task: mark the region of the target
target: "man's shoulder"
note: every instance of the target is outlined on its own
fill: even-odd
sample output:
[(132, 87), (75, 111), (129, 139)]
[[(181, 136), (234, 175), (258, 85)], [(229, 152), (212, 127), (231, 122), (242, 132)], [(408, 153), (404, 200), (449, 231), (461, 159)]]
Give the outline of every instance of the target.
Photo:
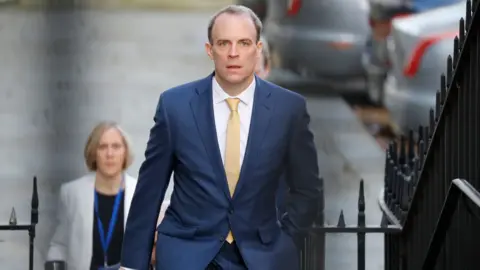
[(278, 85), (272, 82), (267, 81), (263, 81), (264, 85), (268, 88), (276, 99), (280, 102), (284, 104), (299, 106), (301, 106), (306, 103), (306, 101), (305, 97), (298, 93)]
[(185, 100), (185, 97), (190, 97), (197, 91), (195, 90), (205, 84), (207, 78), (203, 78), (201, 79), (185, 83), (168, 89), (161, 93), (162, 98), (171, 100), (180, 98), (181, 100)]

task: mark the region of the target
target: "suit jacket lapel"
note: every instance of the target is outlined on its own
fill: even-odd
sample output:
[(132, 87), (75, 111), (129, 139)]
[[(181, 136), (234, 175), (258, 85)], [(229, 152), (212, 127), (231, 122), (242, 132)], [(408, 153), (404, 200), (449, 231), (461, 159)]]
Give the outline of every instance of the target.
[(270, 99), (271, 93), (269, 86), (260, 78), (256, 77), (256, 85), (250, 126), (245, 154), (241, 169), (239, 181), (237, 184), (234, 195), (240, 192), (240, 190), (243, 186), (245, 181), (249, 178), (247, 175), (252, 162), (255, 163), (256, 152), (260, 149), (270, 122), (274, 105), (271, 98)]
[(206, 151), (210, 159), (216, 174), (221, 181), (222, 189), (227, 197), (230, 198), (230, 196), (226, 176), (223, 168), (223, 164), (219, 148), (214, 116), (213, 105), (212, 86), (213, 72), (211, 75), (200, 81), (196, 89), (196, 94), (192, 99), (190, 103), (192, 112), (195, 119), (198, 130)]

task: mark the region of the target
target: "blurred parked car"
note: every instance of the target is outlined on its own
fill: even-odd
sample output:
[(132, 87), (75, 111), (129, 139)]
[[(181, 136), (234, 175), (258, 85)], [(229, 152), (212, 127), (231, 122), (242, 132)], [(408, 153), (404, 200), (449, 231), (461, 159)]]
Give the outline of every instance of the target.
[(264, 21), (266, 15), (267, 9), (267, 0), (238, 0), (235, 2), (239, 5), (242, 5), (247, 7), (254, 11), (260, 19), (262, 21)]
[(446, 72), (447, 56), (453, 54), (453, 39), (458, 34), (459, 20), (465, 13), (466, 9), (464, 1), (456, 4), (436, 9), (423, 13), (404, 18), (394, 19), (392, 25), (392, 33), (389, 39), (389, 56), (392, 61), (392, 69), (385, 83), (385, 104), (390, 113), (394, 123), (398, 127), (400, 132), (406, 133), (410, 129), (417, 130), (419, 125), (429, 125), (429, 109), (435, 106), (436, 91), (440, 88), (440, 75)]
[(365, 77), (361, 62), (361, 56), (369, 29), (367, 21), (368, 9), (368, 0), (267, 0), (267, 16), (265, 20), (265, 35), (270, 45), (273, 68), (292, 71), (308, 81), (314, 80), (332, 88), (338, 88), (352, 90), (365, 90)]
[(384, 91), (383, 86), (388, 73), (391, 67), (391, 62), (388, 57), (387, 38), (390, 35), (392, 19), (404, 17), (420, 13), (443, 6), (447, 6), (463, 0), (374, 0), (370, 0), (369, 24), (371, 29), (371, 34), (368, 38), (362, 58), (363, 65), (367, 74), (368, 89), (368, 93), (370, 100), (378, 105), (383, 105), (384, 97)]

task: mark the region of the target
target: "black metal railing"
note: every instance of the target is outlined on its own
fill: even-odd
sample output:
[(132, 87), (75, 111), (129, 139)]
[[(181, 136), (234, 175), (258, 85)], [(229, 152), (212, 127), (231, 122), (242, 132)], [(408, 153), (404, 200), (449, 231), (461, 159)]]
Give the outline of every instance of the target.
[(357, 270), (366, 270), (366, 242), (365, 238), (367, 233), (380, 233), (388, 235), (396, 235), (402, 232), (402, 226), (400, 222), (383, 201), (380, 201), (379, 206), (386, 215), (380, 225), (366, 225), (364, 181), (360, 180), (358, 203), (357, 224), (353, 225), (347, 225), (344, 216), (343, 211), (341, 211), (336, 225), (328, 225), (323, 222), (323, 216), (319, 218), (320, 222), (314, 225), (310, 230), (308, 235), (304, 240), (304, 244), (300, 252), (300, 261), (302, 270), (325, 270), (325, 260), (324, 256), (325, 248), (325, 236), (327, 233), (344, 234), (357, 234)]
[(468, 198), (478, 208), (480, 208), (480, 193), (466, 181), (461, 179), (453, 180), (446, 198), (444, 205), (431, 240), (429, 246), (425, 260), (424, 260), (422, 269), (425, 270), (433, 269), (436, 265), (439, 253), (444, 243), (446, 235), (451, 223), (453, 215), (461, 198)]
[(31, 202), (31, 219), (30, 224), (17, 224), (17, 219), (15, 210), (13, 207), (9, 220), (9, 224), (5, 225), (0, 225), (0, 231), (28, 231), (29, 237), (29, 270), (34, 270), (34, 241), (36, 233), (36, 226), (38, 223), (39, 213), (38, 211), (39, 203), (37, 187), (37, 179), (35, 176), (33, 179), (33, 188)]
[[(402, 268), (395, 268), (392, 264), (390, 269), (422, 269), (425, 258), (429, 251), (431, 238), (436, 229), (453, 179), (467, 179), (473, 187), (478, 188), (480, 184), (480, 169), (479, 165), (480, 145), (480, 121), (477, 107), (480, 103), (479, 89), (480, 85), (479, 49), (480, 15), (477, 11), (479, 1), (466, 1), (466, 15), (460, 20), (458, 36), (454, 40), (454, 50), (452, 56), (448, 56), (446, 74), (440, 77), (440, 88), (437, 92), (435, 109), (430, 110), (430, 125), (419, 128), (420, 139), (417, 143), (418, 151), (418, 158), (411, 155), (407, 166), (395, 162), (397, 175), (390, 175), (389, 186), (400, 185), (409, 179), (409, 197), (406, 206), (407, 211), (403, 223), (403, 230), (400, 237), (394, 240), (390, 238), (386, 244), (399, 247), (397, 257)], [(446, 235), (445, 241), (438, 254), (437, 266), (428, 269), (477, 269), (478, 260), (470, 250), (480, 239), (478, 234), (474, 233), (480, 226), (479, 220), (472, 218), (468, 205), (462, 204), (456, 209), (454, 220)], [(392, 154), (398, 150), (391, 149)], [(412, 171), (404, 171), (412, 167)], [(398, 178), (404, 179), (400, 183)]]
[[(426, 269), (451, 270), (460, 269), (464, 270), (477, 269), (480, 261), (476, 247), (480, 241), (480, 209), (471, 205), (472, 201), (464, 200), (462, 204), (451, 206), (456, 196), (454, 190), (448, 202), (449, 190), (470, 186), (472, 190), (480, 190), (480, 51), (480, 13), (478, 8), (480, 0), (467, 0), (466, 5), (466, 15), (460, 19), (459, 34), (455, 37), (453, 54), (447, 58), (447, 72), (440, 76), (440, 88), (437, 92), (435, 108), (430, 110), (430, 123), (406, 134), (397, 142), (392, 142), (386, 151), (385, 174), (385, 185), (379, 198), (379, 204), (385, 216), (380, 227), (371, 229), (371, 232), (384, 233), (384, 270), (409, 270)], [(315, 245), (324, 245), (324, 239), (316, 240), (319, 236), (329, 232), (342, 233), (357, 232), (358, 244), (358, 269), (365, 269), (364, 234), (370, 232), (362, 222), (364, 211), (359, 201), (359, 224), (347, 228), (342, 221), (335, 228), (314, 226), (305, 242), (302, 270), (323, 270), (325, 266), (313, 263), (325, 254), (317, 254)], [(450, 220), (450, 226), (447, 230), (444, 220)], [(461, 187), (459, 180), (452, 179), (464, 179)]]
[[(480, 121), (477, 106), (480, 102), (479, 51), (480, 14), (477, 12), (479, 0), (466, 2), (466, 15), (460, 19), (458, 36), (454, 40), (454, 50), (452, 56), (447, 57), (447, 69), (445, 74), (440, 76), (440, 88), (437, 92), (435, 108), (430, 110), (430, 125), (420, 127), (416, 132), (411, 131), (407, 139), (402, 140), (399, 147), (395, 144), (391, 145), (387, 152), (387, 157), (384, 199), (390, 210), (400, 219), (403, 229), (399, 236), (385, 235), (385, 248), (386, 252), (385, 269), (393, 270), (414, 269), (422, 269), (427, 253), (436, 254), (435, 250), (429, 250), (432, 237), (437, 228), (440, 217), (453, 179), (468, 179), (473, 187), (478, 188), (480, 184), (480, 169), (479, 165), (480, 151)], [(437, 247), (437, 266), (429, 265), (427, 269), (477, 269), (478, 260), (470, 250), (480, 239), (478, 233), (464, 233), (477, 231), (480, 225), (479, 220), (472, 218), (468, 205), (462, 204), (455, 209), (453, 221), (445, 237), (445, 241), (441, 247)], [(414, 132), (419, 138), (414, 140)]]

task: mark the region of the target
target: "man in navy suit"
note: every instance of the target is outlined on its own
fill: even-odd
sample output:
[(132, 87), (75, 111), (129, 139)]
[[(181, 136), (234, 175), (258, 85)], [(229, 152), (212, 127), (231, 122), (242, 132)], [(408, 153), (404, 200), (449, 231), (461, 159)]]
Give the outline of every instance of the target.
[[(167, 90), (161, 94), (154, 118), (155, 123), (151, 130), (145, 154), (146, 158), (140, 169), (138, 182), (132, 202), (125, 230), (121, 263), (124, 269), (147, 270), (149, 265), (157, 218), (172, 172), (174, 172), (174, 187), (169, 206), (161, 223), (157, 229), (156, 268), (160, 270), (203, 270), (207, 269), (238, 270), (299, 270), (298, 252), (292, 237), (312, 225), (318, 210), (318, 201), (322, 199), (323, 186), (319, 176), (316, 151), (312, 132), (308, 129), (310, 118), (306, 109), (306, 101), (302, 96), (265, 81), (255, 76), (255, 66), (262, 52), (260, 37), (262, 25), (257, 16), (249, 9), (242, 6), (228, 6), (217, 13), (210, 22), (208, 29), (207, 53), (214, 63), (215, 71), (205, 78)], [(276, 210), (276, 196), (281, 174), (286, 171), (289, 196), (285, 213), (278, 222)]]

